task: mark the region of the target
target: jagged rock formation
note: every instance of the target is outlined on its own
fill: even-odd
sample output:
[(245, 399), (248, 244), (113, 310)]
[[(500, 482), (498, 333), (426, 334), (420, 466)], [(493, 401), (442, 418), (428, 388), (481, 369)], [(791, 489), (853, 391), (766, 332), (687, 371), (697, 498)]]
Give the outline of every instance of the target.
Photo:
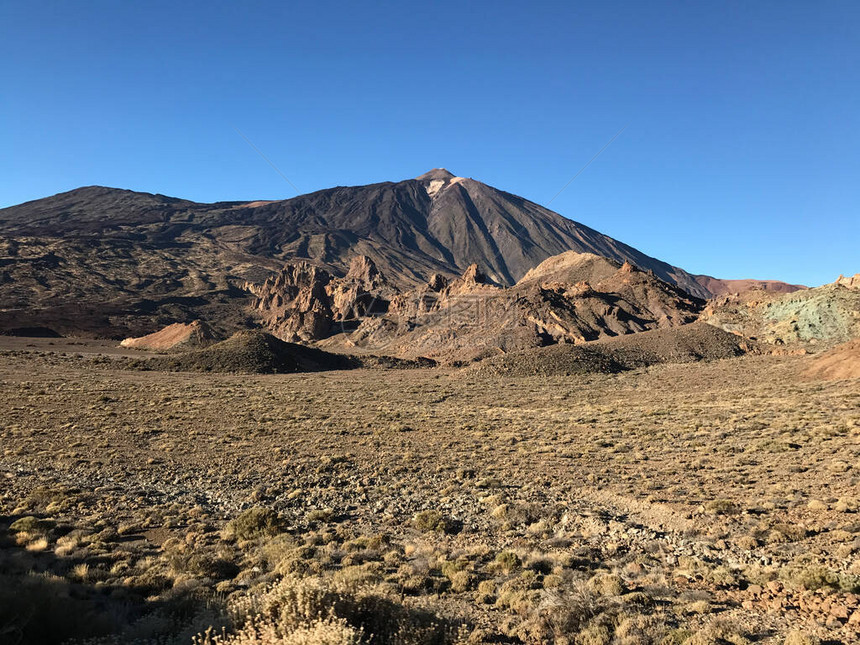
[(180, 347), (187, 348), (203, 346), (213, 341), (214, 335), (207, 325), (197, 320), (190, 323), (174, 323), (156, 332), (140, 337), (130, 337), (123, 340), (120, 345), (128, 348), (163, 351)]
[(269, 279), (260, 287), (247, 285), (256, 297), (253, 307), (260, 316), (265, 326), (278, 337), (289, 342), (320, 340), (329, 336), (338, 327), (342, 331), (363, 317), (387, 311), (390, 297), (396, 293), (396, 289), (387, 283), (371, 259), (365, 256), (357, 256), (351, 261), (349, 270), (344, 277), (336, 277), (324, 269), (304, 261), (287, 264), (275, 277)]
[(298, 340), (308, 341), (326, 337), (330, 332), (333, 315), (327, 289), (332, 277), (328, 272), (307, 262), (298, 262), (285, 265), (279, 274), (269, 279), (258, 289), (253, 290), (257, 298), (253, 305), (270, 331), (280, 338), (292, 342)]
[(549, 259), (530, 272), (516, 285), (509, 288), (496, 285), (473, 264), (459, 278), (449, 281), (438, 276), (419, 288), (403, 292), (392, 298), (385, 314), (366, 317), (352, 334), (339, 336), (328, 343), (405, 356), (425, 355), (450, 360), (469, 360), (499, 353), (558, 343), (584, 343), (592, 340), (654, 329), (679, 326), (694, 321), (704, 302), (689, 296), (683, 291), (628, 263), (622, 264), (593, 255), (569, 252)]
[(843, 286), (850, 289), (860, 289), (860, 273), (855, 274), (855, 275), (847, 277), (841, 274), (834, 284), (838, 285)]

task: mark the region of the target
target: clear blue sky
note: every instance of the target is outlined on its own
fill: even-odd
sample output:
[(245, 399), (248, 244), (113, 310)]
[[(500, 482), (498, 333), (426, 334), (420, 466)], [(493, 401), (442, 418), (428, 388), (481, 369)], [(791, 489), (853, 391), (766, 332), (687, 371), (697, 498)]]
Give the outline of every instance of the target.
[(301, 191), (408, 178), (439, 165), (544, 204), (625, 124), (625, 132), (552, 203), (552, 209), (690, 271), (728, 278), (757, 277), (819, 285), (860, 268), (860, 2), (849, 1), (517, 2), (63, 2), (1, 0), (0, 11), (0, 207), (96, 183), (204, 201), (287, 198), (296, 193), (235, 131), (239, 128)]

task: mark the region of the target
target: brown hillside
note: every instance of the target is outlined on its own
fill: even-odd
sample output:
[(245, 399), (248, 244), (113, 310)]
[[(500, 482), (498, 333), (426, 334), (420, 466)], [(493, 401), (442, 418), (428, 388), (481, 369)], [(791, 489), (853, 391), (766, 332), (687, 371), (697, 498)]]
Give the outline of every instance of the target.
[(831, 350), (815, 357), (811, 365), (804, 373), (807, 378), (825, 380), (839, 380), (860, 378), (860, 340), (855, 340), (838, 346)]

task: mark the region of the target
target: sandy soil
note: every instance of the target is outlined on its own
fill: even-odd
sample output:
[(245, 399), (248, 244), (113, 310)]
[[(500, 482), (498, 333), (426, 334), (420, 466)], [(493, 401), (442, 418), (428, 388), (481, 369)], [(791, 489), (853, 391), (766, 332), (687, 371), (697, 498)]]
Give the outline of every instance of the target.
[[(461, 625), (474, 642), (585, 642), (583, 634), (639, 634), (633, 642), (746, 642), (781, 642), (785, 636), (855, 643), (860, 629), (860, 477), (860, 380), (808, 381), (801, 377), (810, 357), (751, 356), (702, 364), (667, 365), (615, 375), (532, 378), (494, 377), (447, 369), (379, 370), (262, 376), (121, 371), (111, 357), (129, 351), (91, 342), (66, 341), (60, 353), (56, 340), (3, 339), (0, 376), (0, 571), (6, 584), (45, 575), (93, 612), (116, 599), (126, 613), (118, 623), (101, 616), (103, 632), (67, 631), (64, 636), (110, 632), (141, 637), (140, 620), (148, 619), (144, 637), (175, 635), (227, 621), (210, 600), (205, 613), (168, 613), (176, 603), (209, 594), (228, 605), (292, 575), (373, 590), (406, 608), (431, 612), (441, 623)], [(228, 523), (255, 506), (277, 513), (278, 535), (255, 533), (238, 540)]]

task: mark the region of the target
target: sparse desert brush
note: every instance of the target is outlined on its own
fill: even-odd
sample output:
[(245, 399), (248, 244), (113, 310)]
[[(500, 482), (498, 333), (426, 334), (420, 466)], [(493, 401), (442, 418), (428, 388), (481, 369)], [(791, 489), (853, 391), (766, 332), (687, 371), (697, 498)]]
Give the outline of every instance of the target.
[(297, 541), (293, 536), (288, 533), (281, 533), (263, 541), (260, 546), (260, 555), (262, 556), (263, 562), (271, 568), (277, 566), (279, 562), (292, 555), (297, 545)]
[(710, 500), (704, 504), (704, 508), (705, 512), (716, 515), (730, 515), (739, 513), (741, 510), (740, 506), (735, 502), (731, 500), (722, 498)]
[(522, 566), (522, 562), (518, 555), (512, 551), (506, 550), (498, 553), (494, 561), (495, 568), (506, 573), (509, 573), (521, 567)]
[(312, 524), (316, 523), (327, 522), (331, 520), (334, 514), (334, 509), (328, 508), (323, 509), (315, 509), (309, 512), (306, 516), (306, 521)]
[(561, 575), (551, 574), (544, 576), (542, 584), (544, 588), (549, 590), (556, 589), (560, 588), (564, 583), (564, 579)]
[(860, 592), (860, 577), (847, 573), (840, 573), (822, 565), (797, 565), (786, 568), (780, 571), (779, 578), (788, 584), (796, 588), (812, 591), (824, 588), (830, 588), (852, 593)]
[(32, 552), (40, 552), (44, 551), (48, 548), (49, 544), (48, 540), (43, 537), (34, 540), (26, 545), (26, 550)]
[(784, 645), (820, 645), (820, 640), (818, 637), (799, 630), (792, 630), (785, 636)]
[(659, 641), (660, 645), (681, 645), (689, 641), (689, 640), (693, 634), (693, 632), (685, 628), (677, 628), (668, 631), (663, 638)]
[(541, 592), (534, 597), (531, 604), (520, 609), (524, 619), (514, 634), (526, 642), (582, 643), (584, 645), (609, 644), (614, 630), (614, 621), (612, 616), (601, 614), (604, 609), (601, 599), (580, 585), (561, 592)]
[(245, 511), (226, 525), (222, 535), (225, 539), (238, 541), (255, 539), (261, 537), (270, 537), (285, 531), (286, 525), (282, 518), (273, 510), (262, 507), (255, 507)]
[(587, 588), (598, 595), (607, 596), (618, 596), (624, 593), (625, 587), (620, 576), (610, 573), (597, 573), (588, 580), (587, 584)]
[(540, 516), (542, 510), (539, 506), (532, 504), (518, 503), (510, 502), (497, 505), (491, 512), (492, 517), (504, 523), (508, 527), (534, 523)]
[(392, 580), (400, 589), (402, 593), (409, 594), (413, 594), (418, 593), (429, 586), (429, 576), (426, 570), (423, 570), (417, 567), (412, 563), (404, 563), (398, 569)]
[(10, 532), (15, 533), (25, 533), (31, 535), (41, 535), (49, 531), (53, 524), (52, 522), (32, 516), (25, 516), (14, 521), (9, 527)]
[(468, 571), (458, 571), (449, 577), (452, 591), (456, 593), (462, 593), (470, 589), (472, 589), (476, 581), (475, 575)]
[(683, 606), (684, 613), (691, 614), (709, 614), (712, 610), (712, 605), (706, 600), (697, 600)]
[(197, 577), (205, 577), (219, 580), (232, 578), (238, 574), (240, 570), (236, 564), (228, 560), (214, 556), (206, 552), (187, 551), (185, 552), (173, 552), (168, 555), (168, 563), (172, 571), (176, 574), (190, 574)]
[(750, 641), (742, 627), (731, 621), (722, 619), (717, 619), (698, 630), (696, 630), (690, 638), (684, 641), (685, 645), (722, 645), (726, 644), (735, 645), (749, 645)]
[(377, 550), (388, 544), (389, 544), (389, 537), (383, 534), (377, 534), (373, 535), (364, 535), (345, 541), (342, 547), (348, 551)]
[(286, 630), (274, 619), (257, 618), (251, 620), (236, 632), (227, 635), (226, 631), (219, 634), (211, 628), (194, 638), (193, 645), (358, 645), (364, 641), (362, 632), (351, 627), (343, 619), (319, 619), (304, 625), (297, 625)]
[(739, 548), (745, 550), (751, 550), (757, 548), (759, 544), (758, 540), (754, 536), (750, 535), (741, 535), (733, 540), (735, 545)]
[(800, 524), (792, 524), (784, 523), (777, 523), (771, 526), (763, 532), (763, 539), (769, 544), (778, 544), (799, 541), (806, 537), (809, 533), (806, 527)]
[(328, 580), (317, 577), (287, 577), (259, 593), (234, 600), (229, 610), (239, 628), (231, 634), (211, 632), (198, 635), (196, 642), (200, 645), (342, 645), (364, 643), (372, 634), (374, 641), (417, 645), (425, 643), (451, 643), (456, 639), (457, 629), (425, 611), (405, 607), (380, 587), (356, 581)]
[(335, 584), (347, 588), (358, 588), (379, 582), (382, 578), (382, 567), (377, 563), (372, 562), (361, 565), (355, 565), (347, 566), (339, 570), (334, 573), (332, 579)]
[(419, 512), (414, 515), (412, 519), (412, 523), (414, 527), (422, 531), (428, 532), (432, 531), (446, 533), (456, 533), (459, 528), (459, 523), (454, 520), (443, 515), (441, 512), (432, 509)]

